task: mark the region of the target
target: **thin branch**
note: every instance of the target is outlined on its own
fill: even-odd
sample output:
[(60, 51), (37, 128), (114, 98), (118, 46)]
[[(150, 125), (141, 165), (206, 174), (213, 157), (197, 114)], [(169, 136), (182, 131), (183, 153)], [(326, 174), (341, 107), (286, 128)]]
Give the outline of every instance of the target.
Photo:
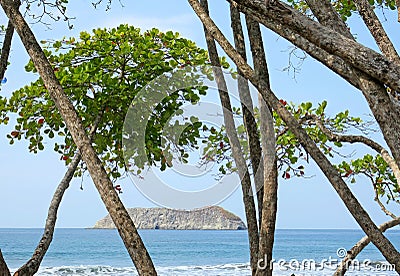
[[(57, 218), (57, 213), (62, 200), (64, 194), (67, 189), (81, 160), (81, 155), (79, 151), (77, 151), (74, 156), (72, 161), (69, 165), (67, 170), (63, 178), (56, 189), (53, 195), (49, 208), (44, 231), (42, 237), (31, 258), (19, 269), (14, 273), (14, 276), (23, 275), (29, 276), (33, 275), (37, 272), (44, 257), (51, 243), (53, 236), (56, 222)], [(89, 134), (89, 138), (93, 140), (98, 125), (102, 117), (102, 112), (96, 118), (90, 130)]]
[(400, 170), (396, 163), (394, 159), (385, 148), (384, 148), (379, 144), (371, 139), (367, 137), (359, 135), (341, 135), (334, 133), (325, 126), (321, 120), (314, 115), (310, 117), (312, 117), (316, 124), (321, 130), (325, 134), (327, 135), (330, 141), (337, 142), (360, 143), (366, 145), (377, 152), (381, 154), (382, 157), (392, 170), (399, 184), (400, 182)]
[(383, 203), (380, 201), (379, 196), (376, 189), (375, 190), (375, 197), (374, 199), (378, 204), (381, 208), (382, 211), (387, 215), (394, 219), (396, 219), (396, 215), (395, 215), (385, 207)]
[[(371, 239), (367, 236), (365, 236), (355, 244), (351, 249), (347, 251), (347, 253), (346, 257), (342, 259), (342, 261), (335, 272), (333, 276), (341, 276), (345, 274), (349, 267), (351, 267), (351, 263), (356, 257), (371, 241)], [(386, 230), (396, 226), (400, 224), (400, 217), (396, 217), (396, 218), (390, 221), (386, 222), (382, 224), (378, 227), (379, 229), (382, 233), (386, 231)]]

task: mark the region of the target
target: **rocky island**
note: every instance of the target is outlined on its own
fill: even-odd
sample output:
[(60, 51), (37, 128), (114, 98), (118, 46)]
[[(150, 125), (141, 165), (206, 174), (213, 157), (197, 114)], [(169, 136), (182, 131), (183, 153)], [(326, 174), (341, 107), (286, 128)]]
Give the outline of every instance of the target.
[[(128, 212), (132, 219), (138, 229), (157, 229), (170, 230), (174, 229), (179, 230), (242, 230), (247, 229), (246, 226), (240, 218), (232, 213), (218, 206), (213, 206), (209, 207), (189, 211), (185, 210), (179, 210), (163, 208), (128, 208)], [(108, 215), (96, 223), (93, 228), (98, 229), (113, 229), (115, 226), (110, 216)]]

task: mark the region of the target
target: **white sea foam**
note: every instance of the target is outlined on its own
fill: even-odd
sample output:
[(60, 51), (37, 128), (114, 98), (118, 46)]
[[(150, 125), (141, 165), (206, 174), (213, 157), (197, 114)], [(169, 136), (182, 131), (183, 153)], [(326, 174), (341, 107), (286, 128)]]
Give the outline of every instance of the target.
[[(225, 264), (227, 265), (203, 266), (185, 266), (163, 267), (158, 267), (157, 271), (159, 275), (171, 276), (180, 275), (202, 275), (206, 276), (217, 275), (226, 276), (230, 275), (234, 276), (239, 275), (250, 275), (249, 267), (248, 264)], [(48, 275), (66, 276), (73, 275), (114, 275), (138, 275), (134, 267), (120, 267), (120, 268), (108, 266), (62, 266), (60, 267), (43, 267), (38, 271), (37, 275), (41, 276)]]
[[(157, 267), (157, 271), (159, 275), (172, 276), (183, 276), (192, 275), (211, 276), (215, 275), (226, 276), (246, 276), (251, 275), (248, 262), (247, 264), (233, 264), (215, 265), (193, 266), (183, 266)], [(93, 275), (102, 275), (106, 276), (117, 275), (138, 275), (134, 267), (89, 266), (61, 266), (59, 267), (42, 267), (37, 274), (38, 276), (53, 275), (61, 276), (84, 275), (90, 276)], [(297, 276), (317, 276), (332, 275), (334, 271), (333, 269), (325, 268), (322, 270), (287, 270), (275, 265), (274, 268), (274, 275), (277, 276), (289, 275), (293, 274)], [(391, 276), (398, 275), (393, 271), (374, 271), (362, 268), (360, 270), (354, 271), (348, 271), (347, 275), (353, 276), (360, 275), (367, 276), (371, 275), (378, 276)]]

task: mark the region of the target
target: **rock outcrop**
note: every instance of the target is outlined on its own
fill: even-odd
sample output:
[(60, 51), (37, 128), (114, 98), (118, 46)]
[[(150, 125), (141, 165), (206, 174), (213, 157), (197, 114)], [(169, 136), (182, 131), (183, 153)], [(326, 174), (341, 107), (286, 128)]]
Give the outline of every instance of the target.
[[(138, 229), (161, 229), (170, 230), (174, 229), (181, 230), (244, 230), (246, 227), (242, 220), (237, 216), (219, 206), (213, 206), (200, 209), (196, 209), (191, 211), (162, 208), (129, 208), (128, 212)], [(96, 223), (93, 228), (100, 229), (110, 229), (115, 228), (114, 224), (109, 215), (108, 215)]]

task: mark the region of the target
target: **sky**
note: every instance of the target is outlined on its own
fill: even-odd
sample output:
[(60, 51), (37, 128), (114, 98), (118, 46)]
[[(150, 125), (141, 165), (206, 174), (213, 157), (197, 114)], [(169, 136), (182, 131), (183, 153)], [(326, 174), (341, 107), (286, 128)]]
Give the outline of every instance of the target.
[[(29, 153), (26, 141), (20, 141), (11, 146), (5, 135), (13, 130), (12, 125), (0, 127), (0, 228), (27, 227), (43, 227), (47, 213), (48, 206), (55, 189), (67, 169), (51, 147), (36, 155)], [(144, 30), (154, 27), (163, 31), (170, 30), (177, 31), (184, 37), (195, 41), (199, 47), (206, 48), (202, 26), (186, 1), (171, 0), (173, 1), (122, 1), (123, 7), (115, 0), (110, 11), (105, 11), (104, 5), (95, 10), (89, 1), (72, 1), (68, 6), (69, 15), (76, 18), (73, 22), (74, 28), (70, 30), (65, 22), (53, 22), (47, 27), (41, 24), (31, 25), (38, 40), (77, 36), (80, 31), (88, 31), (100, 27), (108, 28), (127, 23)], [(263, 32), (269, 67), (272, 88), (279, 98), (298, 103), (302, 101), (310, 101), (315, 104), (324, 100), (328, 101), (327, 113), (332, 115), (349, 108), (351, 115), (367, 118), (370, 113), (366, 102), (361, 93), (353, 88), (340, 78), (310, 57), (306, 58), (295, 76), (284, 70), (288, 65), (291, 48), (287, 42), (264, 28)], [(279, 179), (278, 210), (277, 228), (359, 228), (332, 187), (312, 161), (307, 167), (307, 174), (313, 177), (305, 179)], [(89, 176), (73, 180), (65, 195), (59, 211), (57, 227), (92, 227), (97, 220), (108, 214)], [(10, 57), (11, 63), (6, 74), (8, 81), (2, 88), (0, 92), (2, 96), (8, 96), (15, 90), (38, 78), (23, 68), (29, 59), (18, 36), (15, 36)], [(352, 190), (376, 223), (380, 224), (388, 219), (373, 200), (372, 185), (365, 179), (360, 178), (355, 184), (349, 184)], [(120, 182), (125, 192), (120, 195), (126, 207), (152, 207), (156, 205), (140, 192), (130, 179), (125, 179)], [(229, 10), (225, 1), (210, 1), (211, 16), (232, 42), (229, 20)], [(238, 189), (233, 193), (219, 204), (244, 219), (244, 214), (241, 191)], [(362, 25), (359, 16), (354, 16), (350, 21), (351, 30), (358, 40), (376, 50), (372, 39)], [(386, 11), (383, 24), (395, 44), (399, 44), (399, 38), (394, 36), (400, 30), (395, 13)], [(363, 147), (345, 146), (343, 151), (350, 153), (355, 151), (358, 155), (369, 151)], [(383, 144), (382, 136), (378, 133), (372, 137)], [(390, 206), (395, 213), (399, 211), (398, 206)], [(5, 24), (5, 16), (2, 14), (0, 23)]]

